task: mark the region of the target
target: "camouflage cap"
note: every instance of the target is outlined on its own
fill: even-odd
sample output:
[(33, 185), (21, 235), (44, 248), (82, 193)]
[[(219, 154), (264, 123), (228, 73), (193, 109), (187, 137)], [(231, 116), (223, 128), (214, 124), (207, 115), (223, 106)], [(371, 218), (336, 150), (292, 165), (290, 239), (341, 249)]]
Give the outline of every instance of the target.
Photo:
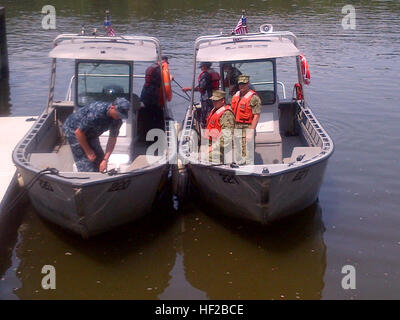
[(249, 83), (249, 78), (251, 78), (247, 75), (243, 75), (243, 74), (239, 76), (238, 77), (238, 84), (243, 83), (241, 84), (245, 84)]
[(213, 93), (213, 95), (209, 98), (213, 101), (217, 101), (222, 99), (225, 98), (226, 94), (225, 91), (219, 90), (214, 90)]
[(130, 104), (128, 100), (124, 98), (116, 98), (112, 104), (113, 105), (114, 105), (116, 111), (120, 119), (127, 119), (128, 117), (128, 113), (130, 108)]

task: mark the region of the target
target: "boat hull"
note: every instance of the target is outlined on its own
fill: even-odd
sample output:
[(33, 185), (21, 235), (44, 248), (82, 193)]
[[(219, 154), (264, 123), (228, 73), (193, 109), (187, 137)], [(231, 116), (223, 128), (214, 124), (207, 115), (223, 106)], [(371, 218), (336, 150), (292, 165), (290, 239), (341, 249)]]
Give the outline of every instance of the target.
[[(80, 235), (85, 238), (107, 231), (115, 227), (140, 218), (150, 211), (156, 198), (166, 181), (168, 170), (167, 165), (162, 165), (133, 176), (123, 175), (113, 180), (109, 179), (95, 183), (79, 186), (73, 185), (67, 180), (60, 179), (54, 180), (51, 176), (43, 175), (28, 191), (29, 199), (40, 216), (62, 227)], [(22, 168), (18, 168), (25, 182), (29, 182), (36, 175), (32, 171)]]
[(213, 206), (213, 212), (254, 221), (263, 224), (269, 223), (291, 215), (306, 208), (315, 202), (318, 198), (319, 191), (322, 183), (328, 158), (316, 163), (298, 167), (296, 169), (272, 175), (236, 175), (234, 170), (224, 169), (220, 167), (213, 167), (195, 164), (189, 164), (191, 181), (200, 194), (203, 201)]

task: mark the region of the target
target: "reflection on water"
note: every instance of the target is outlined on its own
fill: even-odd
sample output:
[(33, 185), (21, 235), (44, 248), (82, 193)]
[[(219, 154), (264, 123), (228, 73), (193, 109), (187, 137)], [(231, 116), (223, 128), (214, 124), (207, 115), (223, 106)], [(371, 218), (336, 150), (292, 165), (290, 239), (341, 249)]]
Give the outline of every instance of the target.
[[(150, 215), (135, 223), (128, 225), (106, 234), (86, 241), (40, 219), (31, 207), (19, 229), (19, 242), (16, 249), (19, 262), (16, 273), (22, 285), (14, 293), (21, 299), (155, 299), (168, 286), (169, 274), (174, 264), (176, 253), (174, 247), (174, 231), (173, 220), (167, 212)], [(41, 285), (42, 276), (41, 269), (44, 265), (53, 265), (56, 269), (56, 290), (42, 290)]]
[(18, 207), (7, 212), (0, 207), (0, 300), (5, 298), (9, 299), (14, 297), (11, 293), (13, 288), (19, 287), (20, 283), (15, 276), (15, 272), (17, 263), (16, 252), (14, 249), (18, 236), (16, 231), (21, 223), (23, 216), (23, 211), (18, 211)]
[(326, 249), (323, 239), (324, 227), (321, 218), (321, 209), (318, 204), (314, 204), (296, 217), (283, 221), (267, 228), (245, 223), (225, 217), (208, 216), (193, 212), (186, 214), (184, 220), (185, 230), (183, 238), (183, 245), (185, 272), (186, 278), (194, 287), (205, 292), (210, 299), (320, 299), (324, 285), (323, 278), (326, 266)]
[[(315, 204), (298, 215), (297, 219), (289, 219), (267, 228), (260, 227), (223, 217), (212, 217), (205, 215), (195, 207), (187, 207), (184, 215), (178, 217), (168, 213), (154, 213), (135, 223), (128, 225), (106, 234), (86, 241), (40, 219), (31, 206), (19, 228), (16, 256), (10, 269), (15, 275), (9, 274), (0, 284), (0, 298), (41, 299), (281, 299), (320, 299), (323, 286), (323, 277), (326, 265), (325, 246), (323, 239), (324, 228), (319, 205)], [(44, 265), (53, 265), (56, 269), (56, 290), (42, 290), (41, 283), (43, 276), (41, 270)]]
[(1, 79), (0, 77), (0, 116), (6, 116), (10, 114), (11, 103), (10, 102), (10, 89), (9, 82), (8, 78), (5, 78)]

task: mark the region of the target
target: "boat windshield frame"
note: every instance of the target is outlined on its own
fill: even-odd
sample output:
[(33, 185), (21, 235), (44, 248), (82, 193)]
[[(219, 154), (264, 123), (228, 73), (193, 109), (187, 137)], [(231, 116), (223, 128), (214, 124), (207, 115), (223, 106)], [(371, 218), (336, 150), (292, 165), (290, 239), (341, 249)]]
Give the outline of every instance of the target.
[[(125, 44), (140, 50), (140, 45), (146, 43), (150, 43), (154, 45), (154, 57), (149, 57), (137, 59), (136, 60), (131, 57), (128, 58), (114, 59), (105, 58), (104, 60), (108, 62), (119, 62), (132, 63), (132, 65), (136, 62), (157, 62), (161, 64), (162, 58), (162, 52), (160, 43), (157, 38), (148, 36), (124, 36), (120, 35), (114, 36), (100, 36), (96, 35), (92, 36), (88, 36), (79, 34), (59, 34), (53, 41), (53, 47), (49, 54), (51, 61), (51, 65), (49, 89), (46, 111), (48, 113), (53, 104), (54, 98), (56, 74), (56, 69), (57, 59), (69, 59), (74, 60), (74, 63), (79, 60), (98, 61), (102, 61), (102, 59), (96, 58), (85, 58), (62, 56), (52, 56), (51, 54), (56, 47), (66, 40), (75, 45), (79, 43), (92, 41), (95, 43), (109, 43), (110, 45), (115, 44)], [(172, 113), (168, 107), (168, 103), (164, 86), (161, 85), (165, 103), (164, 105), (165, 113), (167, 118), (172, 118)], [(130, 97), (132, 102), (133, 88), (133, 77), (131, 80)], [(131, 73), (132, 78), (134, 70), (132, 66)]]
[[(243, 35), (212, 35), (200, 36), (195, 41), (194, 48), (193, 69), (192, 88), (195, 88), (196, 84), (196, 78), (197, 62), (215, 62), (222, 63), (226, 62), (228, 63), (232, 61), (239, 62), (274, 59), (284, 57), (288, 57), (292, 56), (296, 57), (298, 82), (303, 86), (304, 82), (301, 73), (300, 51), (298, 48), (298, 43), (297, 38), (291, 31), (279, 31), (275, 32), (270, 32), (250, 33)], [(253, 41), (260, 42), (271, 42), (271, 39), (288, 39), (294, 46), (297, 50), (280, 55), (274, 56), (267, 56), (264, 58), (255, 57), (254, 60), (247, 52), (247, 47), (240, 48), (242, 59), (234, 59), (223, 53), (218, 60), (214, 59), (210, 60), (198, 59), (198, 55), (202, 44), (207, 43), (210, 45), (214, 42), (219, 42), (223, 44), (232, 43), (244, 43)], [(194, 89), (191, 93), (190, 105), (193, 109), (194, 103)], [(276, 62), (274, 65), (274, 87), (276, 84)], [(276, 101), (277, 88), (275, 86), (275, 101)], [(216, 48), (214, 52), (218, 52), (218, 48)], [(305, 97), (303, 97), (304, 101)]]
[[(228, 63), (232, 64), (239, 63), (248, 63), (267, 62), (271, 62), (272, 66), (272, 74), (273, 78), (272, 82), (273, 86), (273, 95), (274, 93), (273, 101), (269, 101), (268, 103), (263, 103), (263, 105), (270, 105), (275, 104), (277, 97), (277, 76), (276, 63), (276, 59), (274, 58), (270, 58), (266, 59), (262, 59), (244, 60), (240, 60), (224, 61), (218, 62), (220, 66), (221, 78), (221, 90), (227, 91), (226, 90), (228, 89), (223, 86), (223, 82), (225, 79), (223, 69), (223, 64)], [(252, 78), (250, 75), (250, 85), (251, 85), (255, 86), (252, 84)], [(253, 90), (257, 92), (262, 90)]]

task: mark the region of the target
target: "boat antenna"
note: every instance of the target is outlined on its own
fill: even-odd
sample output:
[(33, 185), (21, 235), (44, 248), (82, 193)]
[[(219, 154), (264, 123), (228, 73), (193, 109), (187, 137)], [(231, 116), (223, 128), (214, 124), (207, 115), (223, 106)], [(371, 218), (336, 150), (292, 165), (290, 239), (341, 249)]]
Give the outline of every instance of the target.
[(105, 10), (105, 14), (104, 27), (106, 30), (111, 26), (111, 21), (110, 12), (109, 10)]
[(241, 20), (242, 18), (242, 24), (243, 26), (247, 26), (246, 12), (243, 8), (242, 13)]

